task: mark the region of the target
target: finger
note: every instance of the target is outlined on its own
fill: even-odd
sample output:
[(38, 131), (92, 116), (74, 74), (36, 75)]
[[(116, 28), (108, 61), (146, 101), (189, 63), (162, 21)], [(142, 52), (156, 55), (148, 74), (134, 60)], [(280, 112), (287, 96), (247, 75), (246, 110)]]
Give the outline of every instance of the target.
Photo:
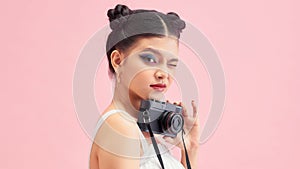
[(178, 134), (177, 137), (173, 138), (167, 136), (163, 136), (163, 139), (168, 143), (172, 144), (173, 145), (177, 145), (175, 146), (181, 147), (182, 145), (181, 146), (181, 141), (179, 137), (178, 138)]
[(197, 115), (197, 108), (196, 104), (194, 100), (192, 100), (191, 105), (192, 103), (193, 113), (193, 114), (194, 119)]
[(179, 105), (180, 106), (182, 107), (182, 114), (184, 117), (188, 117), (189, 115), (186, 108), (183, 104), (184, 103), (180, 102)]
[(192, 126), (199, 126), (200, 124), (200, 120), (197, 116), (198, 111), (197, 108), (195, 101), (193, 99), (192, 103), (193, 111), (193, 117), (195, 120), (194, 121), (194, 125)]
[(163, 138), (165, 142), (169, 143), (173, 145), (175, 144), (175, 140), (174, 139), (170, 137), (164, 136)]
[(165, 136), (163, 138), (166, 142), (171, 143), (175, 142), (173, 141), (175, 140), (169, 137)]

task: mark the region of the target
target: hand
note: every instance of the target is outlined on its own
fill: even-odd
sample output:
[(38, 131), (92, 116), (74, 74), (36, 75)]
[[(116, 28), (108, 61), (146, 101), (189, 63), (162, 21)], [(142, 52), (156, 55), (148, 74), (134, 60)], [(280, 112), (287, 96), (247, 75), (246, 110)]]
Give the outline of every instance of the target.
[[(198, 117), (197, 119), (197, 109), (196, 105), (194, 101), (191, 102), (191, 103), (193, 110), (193, 114), (191, 115), (190, 116), (185, 107), (182, 103), (183, 102), (174, 102), (174, 104), (182, 107), (182, 113), (184, 120), (184, 124), (183, 128), (185, 132), (184, 139), (186, 147), (188, 150), (192, 150), (199, 147), (200, 135), (200, 121)], [(184, 150), (184, 148), (182, 140), (182, 134), (181, 132), (177, 134), (177, 137), (173, 138), (166, 136), (163, 137), (165, 141), (169, 143), (177, 146), (182, 150)], [(169, 102), (168, 99), (167, 102)]]

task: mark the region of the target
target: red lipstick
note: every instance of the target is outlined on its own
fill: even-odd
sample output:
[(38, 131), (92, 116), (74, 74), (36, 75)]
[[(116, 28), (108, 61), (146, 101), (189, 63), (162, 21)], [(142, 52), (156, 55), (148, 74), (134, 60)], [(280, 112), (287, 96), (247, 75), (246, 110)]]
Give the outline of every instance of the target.
[(149, 86), (156, 90), (161, 91), (162, 91), (166, 88), (166, 84), (152, 84)]

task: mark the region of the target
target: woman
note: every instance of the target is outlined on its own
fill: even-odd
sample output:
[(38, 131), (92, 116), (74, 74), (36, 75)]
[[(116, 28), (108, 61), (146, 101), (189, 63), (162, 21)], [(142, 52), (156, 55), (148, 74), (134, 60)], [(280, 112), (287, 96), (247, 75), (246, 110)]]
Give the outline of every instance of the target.
[[(90, 169), (115, 169), (162, 168), (155, 154), (153, 147), (149, 138), (149, 133), (141, 131), (137, 124), (137, 120), (141, 101), (149, 99), (164, 100), (164, 94), (168, 89), (172, 83), (174, 74), (178, 63), (178, 49), (180, 33), (185, 27), (185, 22), (175, 13), (164, 14), (153, 10), (130, 10), (126, 5), (118, 5), (113, 9), (108, 10), (108, 15), (112, 32), (109, 34), (106, 47), (110, 73), (115, 77), (115, 89), (113, 98), (111, 104), (104, 110), (103, 115), (99, 120), (90, 154)], [(176, 138), (156, 136), (157, 141), (164, 165), (165, 169), (178, 169), (187, 168), (185, 150), (182, 142), (178, 142), (182, 134), (178, 134)], [(199, 147), (199, 137), (200, 131), (199, 120), (196, 116), (197, 112), (195, 104), (192, 100), (193, 114), (191, 117), (181, 102), (176, 102), (175, 104), (183, 107), (184, 129), (189, 132), (185, 139), (185, 144), (191, 166), (193, 169), (197, 169), (197, 162)], [(177, 145), (181, 150), (181, 163), (176, 160), (170, 153), (165, 143)]]

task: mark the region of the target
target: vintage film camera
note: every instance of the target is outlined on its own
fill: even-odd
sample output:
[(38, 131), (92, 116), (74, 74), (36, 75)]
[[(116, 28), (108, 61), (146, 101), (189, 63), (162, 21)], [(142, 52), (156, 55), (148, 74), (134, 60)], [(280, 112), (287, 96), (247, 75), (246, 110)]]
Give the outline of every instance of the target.
[(138, 124), (139, 128), (143, 131), (149, 132), (146, 125), (150, 123), (151, 129), (153, 133), (160, 134), (172, 137), (176, 137), (178, 133), (182, 130), (184, 124), (184, 120), (182, 114), (182, 107), (170, 103), (158, 101), (153, 99), (149, 99), (151, 100), (144, 100), (141, 102), (138, 119)]

